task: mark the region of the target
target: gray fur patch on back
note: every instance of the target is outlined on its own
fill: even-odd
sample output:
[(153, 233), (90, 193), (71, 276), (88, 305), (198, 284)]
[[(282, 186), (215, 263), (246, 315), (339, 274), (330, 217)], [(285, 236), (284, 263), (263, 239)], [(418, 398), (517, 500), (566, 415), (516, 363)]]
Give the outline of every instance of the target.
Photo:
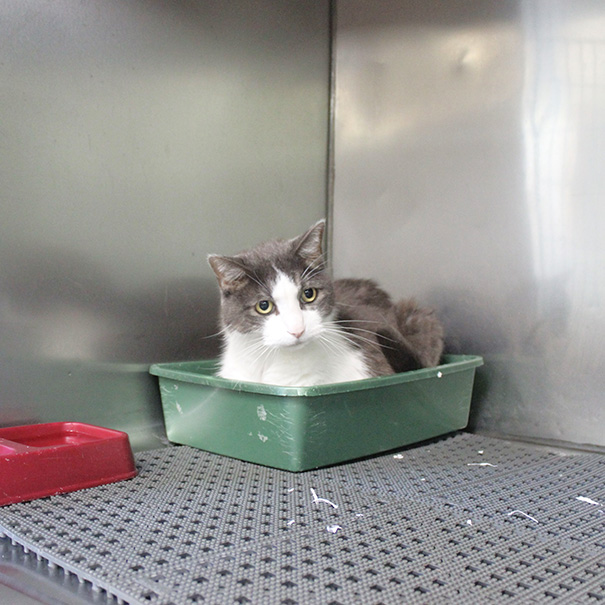
[(389, 295), (371, 280), (351, 279), (345, 279), (334, 282), (336, 305), (343, 328), (352, 334), (353, 338), (364, 342), (364, 347), (375, 375), (381, 375), (411, 370), (438, 365), (443, 352), (444, 340), (443, 328), (432, 310), (418, 306), (413, 300), (403, 300), (394, 305)]

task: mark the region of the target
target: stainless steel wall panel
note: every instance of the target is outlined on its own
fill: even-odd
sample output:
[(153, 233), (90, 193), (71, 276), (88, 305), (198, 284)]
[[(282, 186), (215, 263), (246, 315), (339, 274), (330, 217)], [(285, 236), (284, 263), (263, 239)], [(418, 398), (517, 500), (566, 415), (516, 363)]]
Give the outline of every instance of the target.
[(144, 437), (162, 429), (156, 384), (146, 374), (148, 362), (216, 355), (218, 340), (206, 338), (216, 332), (218, 298), (216, 283), (204, 257), (211, 252), (233, 252), (268, 237), (294, 235), (325, 214), (330, 55), (329, 2), (233, 1), (121, 1), (26, 0), (0, 3), (0, 204), (0, 424), (74, 419), (123, 428)]
[(354, 0), (337, 3), (335, 110), (334, 263), (336, 276), (354, 275), (374, 277), (398, 297), (412, 295), (436, 307), (446, 323), (450, 351), (484, 354), (486, 365), (480, 372), (472, 424), (476, 429), (525, 437), (605, 445), (605, 354), (601, 345), (605, 335), (605, 248), (601, 235), (605, 227), (603, 148), (605, 137), (605, 5), (597, 0), (440, 2), (415, 0), (367, 2)]

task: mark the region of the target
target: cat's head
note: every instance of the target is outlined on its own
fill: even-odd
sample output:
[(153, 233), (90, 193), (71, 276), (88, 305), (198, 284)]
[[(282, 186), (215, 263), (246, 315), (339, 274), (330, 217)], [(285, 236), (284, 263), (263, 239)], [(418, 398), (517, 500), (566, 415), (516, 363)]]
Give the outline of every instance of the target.
[(299, 346), (316, 338), (321, 334), (325, 320), (330, 317), (334, 306), (334, 297), (331, 279), (327, 273), (322, 248), (325, 221), (321, 220), (299, 237), (288, 240), (275, 240), (267, 242), (233, 256), (209, 255), (208, 260), (217, 277), (221, 293), (221, 321), (226, 332), (232, 331), (257, 335), (263, 345), (271, 347)]

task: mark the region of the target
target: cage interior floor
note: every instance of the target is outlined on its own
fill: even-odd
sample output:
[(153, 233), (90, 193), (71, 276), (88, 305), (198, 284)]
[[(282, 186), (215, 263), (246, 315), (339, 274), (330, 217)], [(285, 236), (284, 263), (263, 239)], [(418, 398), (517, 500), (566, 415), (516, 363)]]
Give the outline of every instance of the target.
[(246, 463), (183, 446), (170, 447), (137, 454), (138, 476), (132, 480), (0, 508), (0, 531), (4, 548), (21, 549), (21, 557), (33, 560), (39, 575), (58, 575), (86, 600), (139, 604), (248, 603), (344, 603), (518, 602), (552, 602), (595, 603), (605, 601), (605, 455), (558, 451), (471, 434), (462, 433), (360, 461), (296, 474)]

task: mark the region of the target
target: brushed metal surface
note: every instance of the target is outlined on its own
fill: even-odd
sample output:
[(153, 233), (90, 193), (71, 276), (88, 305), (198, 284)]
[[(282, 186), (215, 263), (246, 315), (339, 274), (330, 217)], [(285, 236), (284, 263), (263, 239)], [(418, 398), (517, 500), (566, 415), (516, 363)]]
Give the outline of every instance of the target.
[(325, 214), (329, 83), (329, 2), (303, 4), (274, 1), (122, 1), (25, 0), (0, 3), (0, 199), (0, 424), (77, 420), (128, 430), (135, 446), (148, 447), (150, 439), (163, 437), (157, 383), (147, 375), (148, 363), (214, 355), (218, 297), (215, 279), (205, 260), (209, 252), (234, 252), (267, 237), (296, 235)]
[(602, 199), (605, 188), (605, 4), (597, 0), (461, 1), (416, 0), (368, 2), (353, 0), (336, 4), (335, 169), (333, 244), (335, 275), (374, 277), (396, 296), (413, 296), (436, 307), (446, 322), (449, 351), (484, 355), (486, 364), (479, 372), (471, 427), (501, 434), (604, 445), (605, 339), (605, 206)]

